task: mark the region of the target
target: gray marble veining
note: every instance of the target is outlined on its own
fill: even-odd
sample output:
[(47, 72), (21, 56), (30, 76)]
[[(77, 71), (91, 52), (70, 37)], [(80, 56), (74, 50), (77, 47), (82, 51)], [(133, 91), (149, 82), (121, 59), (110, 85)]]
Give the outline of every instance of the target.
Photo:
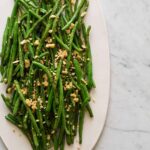
[(150, 85), (150, 0), (101, 0), (104, 13), (108, 30), (110, 47), (111, 59), (111, 91), (110, 104), (108, 114), (108, 116), (103, 134), (98, 143), (95, 150), (150, 150), (150, 93), (149, 89)]

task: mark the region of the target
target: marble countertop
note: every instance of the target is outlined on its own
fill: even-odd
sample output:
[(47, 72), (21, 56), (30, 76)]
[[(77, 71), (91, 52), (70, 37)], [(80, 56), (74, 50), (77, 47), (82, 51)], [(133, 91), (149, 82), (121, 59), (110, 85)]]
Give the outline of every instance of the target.
[[(150, 150), (150, 94), (149, 90), (150, 84), (150, 47), (150, 0), (101, 0), (108, 31), (109, 37), (111, 60), (111, 91), (110, 102), (107, 120), (105, 126), (104, 131), (96, 146), (95, 150)], [(1, 147), (0, 149), (5, 149)]]
[(150, 150), (150, 91), (148, 90), (150, 86), (150, 0), (101, 0), (104, 13), (106, 20), (107, 27), (109, 36), (110, 49), (111, 57), (111, 92), (109, 109), (106, 123), (103, 134), (98, 143), (95, 150)]

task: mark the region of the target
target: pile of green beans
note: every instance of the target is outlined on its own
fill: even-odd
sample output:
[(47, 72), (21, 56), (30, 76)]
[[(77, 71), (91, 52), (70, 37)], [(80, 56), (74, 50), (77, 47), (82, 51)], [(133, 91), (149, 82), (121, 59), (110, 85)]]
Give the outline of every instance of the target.
[(6, 26), (3, 37), (1, 56), (1, 64), (0, 69), (2, 77), (1, 82), (7, 84), (7, 96), (1, 95), (10, 112), (6, 117), (6, 119), (18, 127), (28, 138), (34, 150), (47, 150), (53, 147), (55, 150), (59, 149), (64, 150), (65, 141), (69, 145), (74, 143), (74, 139), (78, 131), (79, 133), (79, 142), (82, 143), (82, 137), (85, 112), (87, 111), (90, 117), (94, 117), (90, 105), (90, 90), (95, 87), (93, 79), (91, 50), (89, 40), (89, 36), (91, 27), (86, 27), (84, 23), (84, 17), (86, 14), (89, 4), (88, 0), (25, 0), (15, 0), (11, 16), (7, 20)]

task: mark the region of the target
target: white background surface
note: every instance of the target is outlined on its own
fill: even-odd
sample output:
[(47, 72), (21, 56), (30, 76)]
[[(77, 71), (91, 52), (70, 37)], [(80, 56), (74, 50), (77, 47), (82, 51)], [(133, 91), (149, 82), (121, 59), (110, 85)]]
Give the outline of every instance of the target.
[(106, 19), (109, 37), (110, 48), (111, 58), (111, 95), (108, 116), (105, 128), (102, 136), (97, 145), (95, 150), (150, 150), (150, 84), (150, 0), (101, 0), (104, 13)]
[(148, 0), (101, 0), (104, 13), (106, 20), (108, 30), (110, 47), (111, 57), (111, 96), (108, 116), (105, 128), (103, 134), (96, 147), (95, 150), (150, 150), (150, 94), (149, 90), (150, 86), (150, 1)]

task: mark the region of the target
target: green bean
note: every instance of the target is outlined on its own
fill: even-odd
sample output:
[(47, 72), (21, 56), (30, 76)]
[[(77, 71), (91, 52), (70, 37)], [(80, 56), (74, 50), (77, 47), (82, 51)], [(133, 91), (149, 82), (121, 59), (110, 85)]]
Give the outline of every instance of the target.
[(85, 111), (83, 107), (81, 111), (80, 110), (79, 121), (79, 143), (82, 144), (82, 139), (83, 129), (84, 121)]
[(18, 23), (20, 24), (28, 15), (26, 12), (24, 15), (19, 18)]
[(74, 119), (74, 134), (76, 137), (78, 125), (79, 115), (78, 109), (79, 109), (78, 105), (76, 105), (76, 111)]
[(37, 8), (37, 7), (33, 1), (28, 0), (27, 3), (33, 8)]
[[(29, 9), (29, 11), (35, 18), (39, 19), (43, 18), (42, 17), (35, 13), (33, 10)], [(46, 22), (44, 21), (42, 21), (43, 25), (46, 26)]]
[(73, 61), (75, 69), (75, 72), (79, 83), (81, 81), (83, 77), (83, 72), (82, 71), (79, 63), (78, 60), (74, 59)]
[(66, 121), (65, 114), (64, 105), (63, 103), (62, 116), (62, 124), (64, 128), (67, 135), (70, 135), (70, 133), (66, 125)]
[(19, 2), (21, 2), (23, 6), (27, 9), (30, 8), (28, 4), (23, 0), (19, 0)]
[[(51, 29), (52, 23), (51, 19), (49, 19), (48, 23), (44, 32), (41, 39), (39, 46), (38, 45), (36, 53), (38, 56), (38, 54), (41, 49), (46, 37), (48, 34), (50, 27)], [(57, 0), (51, 14), (54, 15), (57, 9), (60, 2), (60, 0)]]
[(14, 67), (13, 76), (15, 76), (20, 70), (20, 65), (17, 65), (15, 69)]
[(11, 15), (10, 22), (9, 34), (12, 36), (12, 30), (14, 25), (14, 21), (15, 22), (18, 9), (17, 10), (18, 6), (18, 0), (15, 1), (17, 2), (15, 2), (13, 10)]
[(71, 79), (71, 80), (74, 86), (79, 90), (80, 90), (80, 87), (76, 81), (72, 78)]
[(56, 74), (55, 87), (56, 88), (57, 87), (57, 83), (59, 79), (61, 71), (62, 65), (62, 60), (60, 60), (60, 61), (57, 68)]
[(50, 112), (51, 110), (52, 103), (53, 97), (53, 89), (51, 89), (49, 94), (48, 97), (48, 103), (46, 109), (47, 112)]
[(44, 32), (40, 41), (40, 43), (38, 47), (37, 46), (36, 55), (40, 54), (39, 53), (39, 52), (41, 49), (46, 37), (47, 36), (52, 23), (50, 20), (49, 23), (48, 23)]
[(35, 130), (39, 136), (40, 132), (40, 131), (35, 120), (34, 115), (33, 115), (31, 110), (30, 109), (26, 104), (26, 101), (21, 91), (18, 81), (15, 80), (14, 82), (16, 86), (16, 89), (20, 97), (20, 98), (26, 107), (26, 108), (28, 112), (33, 125)]
[(27, 2), (23, 0), (19, 0), (19, 2), (27, 9), (32, 8), (36, 9), (34, 8), (38, 8), (30, 1), (28, 4)]
[(11, 16), (9, 24), (9, 32), (8, 30), (9, 35), (7, 47), (4, 59), (4, 62), (5, 64), (8, 60), (10, 53), (9, 55), (10, 51), (10, 49), (12, 37), (13, 32), (12, 34), (14, 24), (16, 17), (18, 4), (18, 0), (16, 0), (13, 10)]
[(89, 104), (87, 104), (86, 108), (90, 116), (90, 117), (94, 117), (92, 110)]
[(85, 0), (81, 0), (81, 1), (77, 9), (72, 17), (69, 21), (62, 29), (62, 30), (66, 30), (71, 24), (74, 20), (75, 22), (76, 17), (77, 18), (80, 11), (83, 6), (83, 5), (85, 2)]
[(15, 121), (18, 125), (19, 128), (23, 128), (22, 124), (21, 119), (18, 115), (18, 117), (13, 116), (15, 115), (9, 114), (8, 113), (9, 118), (10, 118)]
[(50, 14), (52, 10), (49, 10), (48, 13), (47, 13), (42, 17), (35, 22), (32, 27), (32, 28), (29, 29), (27, 33), (26, 38), (30, 37), (29, 36), (40, 23)]
[[(82, 42), (83, 38), (82, 40), (77, 38), (81, 35), (79, 35), (79, 32), (78, 32), (75, 33), (74, 42), (77, 46), (78, 47), (80, 48), (82, 44), (83, 40)], [(80, 27), (81, 26), (77, 27), (80, 28)], [(81, 50), (82, 50), (82, 49), (81, 48)]]
[[(44, 87), (42, 85), (39, 91), (39, 93), (41, 93), (42, 103), (43, 101), (43, 106), (46, 107), (46, 100), (44, 91)], [(48, 86), (48, 87), (49, 88), (51, 85)], [(42, 82), (42, 80), (39, 81)], [(40, 94), (38, 95), (40, 96)], [(49, 89), (48, 90), (49, 92)], [(48, 96), (49, 96), (49, 95), (48, 94)]]
[(71, 137), (70, 135), (66, 135), (66, 140), (68, 145), (71, 145), (72, 144)]
[[(22, 4), (26, 9), (27, 10), (36, 18), (39, 19), (41, 19), (41, 16), (40, 16), (34, 12), (31, 8), (30, 6), (29, 8), (29, 6), (25, 1), (21, 0), (19, 0), (20, 4), (21, 2)], [(43, 20), (42, 22), (46, 27), (46, 24)]]
[[(24, 104), (23, 104), (21, 100), (20, 104), (21, 102), (20, 107), (20, 108), (18, 112), (19, 113), (21, 114), (19, 115), (24, 115), (26, 113), (26, 109)], [(18, 116), (20, 122), (22, 122), (22, 117), (20, 116)]]
[(7, 62), (10, 55), (11, 50), (12, 48), (11, 47), (11, 43), (12, 37), (10, 35), (8, 38), (7, 47), (5, 53), (5, 55), (3, 61), (3, 65), (7, 63), (5, 62)]
[(14, 106), (16, 102), (18, 97), (18, 94), (15, 90), (14, 93), (12, 100), (12, 105)]
[(2, 64), (4, 64), (3, 60), (4, 62), (3, 58), (4, 60), (4, 58), (6, 47), (8, 40), (9, 26), (10, 22), (10, 18), (8, 17), (5, 29), (3, 37), (2, 48), (1, 56), (2, 58)]
[(39, 59), (49, 54), (49, 52), (45, 52), (41, 54), (38, 56), (38, 60)]
[(44, 127), (43, 126), (43, 120), (40, 108), (40, 105), (38, 101), (37, 108), (37, 116), (39, 120), (41, 130), (42, 128), (42, 131)]
[(91, 28), (92, 27), (88, 27), (87, 32), (87, 40), (86, 38), (87, 45), (87, 49), (88, 53), (87, 51), (88, 55), (87, 53), (89, 60), (87, 64), (87, 68), (88, 80), (88, 87), (90, 88), (95, 87), (95, 85), (93, 79), (92, 63), (92, 59), (91, 50), (89, 42), (89, 35)]
[(19, 54), (19, 62), (20, 66), (19, 64), (20, 70), (20, 74), (22, 78), (24, 75), (24, 68), (23, 55), (22, 49), (20, 44), (21, 40), (20, 34), (18, 34), (18, 40)]
[(79, 0), (76, 0), (74, 8), (75, 12), (77, 9)]
[(84, 23), (82, 23), (82, 35), (84, 39), (85, 44), (87, 41), (86, 42), (87, 38), (87, 34), (86, 27)]
[(43, 69), (43, 71), (47, 73), (48, 76), (51, 83), (52, 83), (52, 76), (50, 70), (45, 66), (40, 63), (39, 63), (35, 61), (33, 61), (33, 64), (42, 69)]
[(45, 134), (43, 122), (43, 119), (40, 107), (39, 103), (38, 101), (37, 108), (38, 106), (37, 110), (37, 114), (39, 121), (42, 135), (43, 148), (45, 148), (46, 144)]
[(37, 147), (39, 146), (39, 142), (35, 131), (33, 127), (32, 127), (31, 131), (32, 131), (33, 140), (36, 148)]
[[(42, 1), (42, 8), (39, 10), (44, 13), (45, 13), (46, 9), (46, 5), (45, 2)], [(44, 12), (44, 10), (45, 10), (45, 11)]]
[(71, 50), (70, 49), (59, 37), (55, 35), (55, 37), (57, 41), (61, 46), (67, 50)]
[(68, 63), (67, 64), (67, 68), (68, 70), (70, 66), (71, 54), (72, 46), (74, 37), (78, 24), (78, 22), (76, 22), (73, 29), (72, 30), (71, 34), (70, 35), (69, 48), (70, 49), (69, 54), (67, 58)]
[(4, 66), (3, 68), (2, 64), (1, 62), (0, 68), (0, 72), (3, 77), (4, 71)]
[(64, 1), (67, 3), (67, 8), (69, 16), (72, 16), (73, 13), (72, 6), (71, 2), (67, 0)]
[(28, 117), (28, 113), (27, 111), (23, 119), (23, 125), (26, 130), (28, 127), (27, 123)]
[(10, 100), (7, 96), (6, 98), (2, 93), (1, 96), (7, 107), (10, 111), (12, 111), (11, 102), (10, 104)]
[(80, 86), (81, 91), (80, 89), (81, 93), (81, 94), (83, 101), (83, 106), (87, 105), (87, 104), (90, 100), (90, 98), (88, 90), (86, 86), (87, 85), (85, 85), (81, 83)]
[(81, 48), (76, 46), (74, 42), (72, 45), (74, 49), (80, 52), (83, 50)]
[(8, 38), (7, 47), (5, 53), (5, 55), (3, 61), (3, 65), (5, 65), (8, 60), (9, 62), (9, 58), (12, 48), (11, 46), (12, 38), (10, 35)]
[(65, 144), (65, 136), (60, 146), (60, 150), (64, 150)]
[(16, 115), (18, 111), (20, 103), (20, 99), (18, 98), (14, 106), (13, 111), (13, 115)]
[(58, 20), (59, 17), (63, 10), (66, 6), (67, 5), (63, 5), (56, 15), (56, 17), (53, 23), (52, 30), (53, 32), (51, 33), (55, 33), (56, 32), (56, 28)]
[(63, 87), (62, 80), (60, 77), (59, 82), (59, 103), (58, 114), (54, 124), (54, 129), (56, 129), (57, 128), (62, 114), (63, 102), (63, 97), (64, 99), (63, 92)]
[(73, 40), (74, 39), (75, 33), (77, 29), (78, 23), (80, 22), (76, 22), (72, 30), (70, 37), (69, 46), (70, 50), (72, 50)]
[(58, 140), (57, 133), (54, 137), (54, 150), (58, 150)]
[(27, 14), (27, 33), (29, 31), (30, 27), (30, 21), (31, 17), (29, 11)]
[(70, 133), (70, 135), (68, 135), (68, 143), (69, 145), (74, 143), (74, 137), (73, 139), (74, 134), (73, 136), (72, 124), (71, 126), (72, 120), (72, 112), (70, 112), (70, 116), (71, 116), (69, 120), (68, 126)]
[(12, 79), (13, 66), (13, 62), (15, 59), (16, 54), (17, 50), (17, 43), (18, 39), (17, 41), (18, 37), (17, 39), (18, 34), (17, 30), (18, 32), (18, 21), (16, 21), (15, 24), (14, 30), (15, 28), (14, 35), (14, 40), (12, 48), (12, 52), (10, 58), (9, 68), (8, 73), (8, 84), (10, 84)]
[(6, 116), (4, 117), (13, 124), (17, 126), (18, 128), (22, 130), (22, 131), (28, 138), (34, 150), (34, 146), (30, 136), (26, 130), (25, 130), (21, 127), (20, 126), (15, 118), (10, 114), (9, 114)]
[(22, 37), (25, 38), (26, 35), (26, 31), (24, 26), (21, 26)]
[(4, 117), (13, 124), (18, 126), (17, 122), (15, 121), (17, 120), (12, 119), (10, 116), (10, 114)]
[(60, 131), (60, 132), (59, 136), (58, 141), (59, 146), (62, 142), (64, 137), (65, 130), (63, 126), (61, 126)]

